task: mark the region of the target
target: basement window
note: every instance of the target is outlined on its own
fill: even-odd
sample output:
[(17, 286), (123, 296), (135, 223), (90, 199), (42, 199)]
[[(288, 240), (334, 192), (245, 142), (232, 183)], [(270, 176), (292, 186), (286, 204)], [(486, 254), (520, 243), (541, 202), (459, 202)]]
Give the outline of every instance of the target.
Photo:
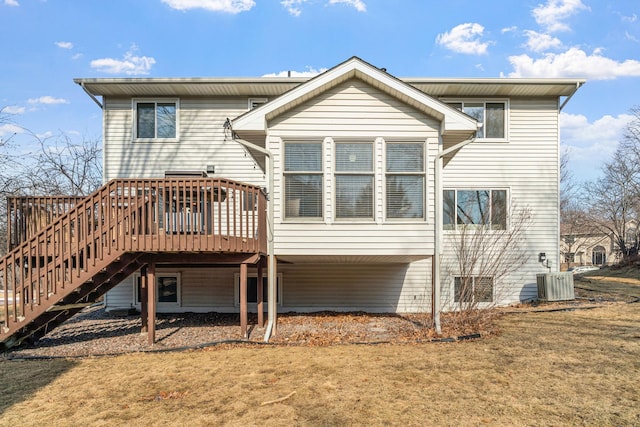
[[(158, 308), (178, 307), (181, 303), (181, 288), (180, 273), (161, 273), (156, 275), (156, 301)], [(141, 275), (139, 274), (134, 275), (135, 293), (135, 304), (139, 306), (141, 303)]]
[(459, 302), (468, 303), (493, 302), (493, 277), (467, 276), (459, 276), (454, 278), (454, 302), (459, 303)]
[[(247, 300), (248, 304), (257, 305), (257, 274), (253, 273), (249, 273), (247, 280)], [(282, 305), (282, 274), (278, 274), (276, 281), (276, 300), (278, 305)], [(240, 306), (240, 275), (236, 273), (234, 277), (235, 279), (235, 289), (234, 293), (235, 295), (234, 301), (236, 306)], [(263, 277), (263, 301), (266, 305), (268, 301), (268, 277), (265, 273)]]

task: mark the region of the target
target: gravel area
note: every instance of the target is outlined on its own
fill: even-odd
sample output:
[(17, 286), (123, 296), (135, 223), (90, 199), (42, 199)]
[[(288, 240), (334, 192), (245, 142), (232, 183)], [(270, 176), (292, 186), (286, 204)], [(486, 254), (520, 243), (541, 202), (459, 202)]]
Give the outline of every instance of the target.
[[(265, 327), (257, 327), (257, 315), (249, 315), (249, 340), (242, 340), (238, 314), (200, 313), (158, 314), (156, 326), (156, 343), (149, 346), (147, 334), (141, 332), (141, 318), (139, 313), (117, 312), (107, 312), (100, 306), (87, 308), (34, 343), (17, 348), (0, 355), (5, 358), (28, 357), (69, 357), (103, 355), (200, 347), (229, 342), (263, 343)], [(270, 342), (285, 345), (327, 345), (339, 343), (405, 341), (428, 337), (428, 328), (423, 325), (427, 319), (424, 315), (404, 316), (389, 314), (341, 313), (328, 312), (308, 314), (278, 314), (278, 334)]]

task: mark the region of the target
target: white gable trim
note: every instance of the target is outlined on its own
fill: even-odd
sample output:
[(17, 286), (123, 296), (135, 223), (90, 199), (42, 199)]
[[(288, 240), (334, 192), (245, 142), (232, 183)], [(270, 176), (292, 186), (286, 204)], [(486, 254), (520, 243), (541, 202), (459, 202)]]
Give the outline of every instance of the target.
[(472, 134), (477, 130), (478, 124), (474, 119), (409, 85), (387, 73), (355, 57), (346, 61), (287, 92), (270, 102), (240, 116), (233, 120), (233, 131), (266, 132), (267, 121), (324, 92), (352, 78), (358, 78), (378, 89), (388, 93), (411, 106), (441, 121), (441, 133), (446, 134), (450, 132), (462, 132)]

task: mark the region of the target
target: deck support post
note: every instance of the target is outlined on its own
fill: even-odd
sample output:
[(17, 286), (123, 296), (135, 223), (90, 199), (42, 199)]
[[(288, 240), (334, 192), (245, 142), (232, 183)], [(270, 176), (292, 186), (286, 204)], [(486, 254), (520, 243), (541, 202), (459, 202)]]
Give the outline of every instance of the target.
[[(148, 330), (148, 278), (147, 266), (146, 265), (140, 268), (140, 295), (139, 295), (141, 307), (141, 323), (142, 321), (141, 333), (146, 333)], [(133, 286), (138, 286), (135, 282)]]
[(247, 297), (247, 289), (248, 267), (246, 263), (242, 263), (240, 266), (240, 320), (242, 337), (245, 339), (248, 338), (248, 320)]
[(147, 292), (148, 296), (147, 300), (148, 308), (148, 318), (147, 323), (148, 341), (149, 345), (153, 345), (155, 342), (156, 316), (156, 273), (155, 262), (150, 262), (147, 269), (148, 285)]
[(259, 261), (257, 268), (257, 315), (258, 317), (257, 322), (259, 327), (264, 327), (264, 312), (263, 289), (263, 269), (262, 260)]

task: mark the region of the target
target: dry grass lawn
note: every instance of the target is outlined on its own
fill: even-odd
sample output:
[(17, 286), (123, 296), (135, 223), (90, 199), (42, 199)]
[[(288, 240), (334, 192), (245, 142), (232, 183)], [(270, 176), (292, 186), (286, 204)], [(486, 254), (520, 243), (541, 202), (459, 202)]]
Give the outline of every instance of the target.
[(559, 312), (534, 312), (506, 315), (499, 320), (500, 335), (473, 341), (442, 344), (370, 345), (342, 345), (323, 347), (249, 346), (221, 346), (195, 351), (78, 359), (0, 361), (0, 426), (28, 425), (73, 426), (246, 425), (456, 425), (640, 425), (640, 304), (615, 303), (594, 309)]

